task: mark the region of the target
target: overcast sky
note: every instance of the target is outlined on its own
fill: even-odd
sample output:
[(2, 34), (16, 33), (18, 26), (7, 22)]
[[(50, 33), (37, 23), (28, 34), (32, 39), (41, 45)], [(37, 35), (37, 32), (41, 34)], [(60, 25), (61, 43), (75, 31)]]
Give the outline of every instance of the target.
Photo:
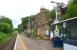
[(39, 11), (42, 6), (47, 9), (51, 10), (54, 6), (54, 4), (50, 3), (50, 1), (63, 2), (66, 4), (67, 4), (67, 0), (0, 0), (0, 16), (5, 16), (11, 19), (12, 19), (14, 27), (16, 28), (18, 24), (22, 23), (21, 22), (21, 18), (27, 16), (33, 15), (39, 12)]

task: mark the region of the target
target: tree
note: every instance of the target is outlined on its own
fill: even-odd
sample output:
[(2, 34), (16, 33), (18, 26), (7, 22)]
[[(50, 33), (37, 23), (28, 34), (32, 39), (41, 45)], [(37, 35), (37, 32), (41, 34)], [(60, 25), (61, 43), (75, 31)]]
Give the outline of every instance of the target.
[(23, 28), (21, 24), (19, 24), (18, 27), (18, 29), (17, 29), (19, 33), (23, 31)]
[(49, 11), (48, 10), (45, 14), (52, 19), (55, 18), (56, 15), (55, 10), (54, 8), (53, 10)]
[(11, 28), (9, 24), (5, 23), (0, 23), (0, 32), (8, 33), (11, 32)]
[(0, 18), (0, 24), (1, 22), (5, 23), (10, 24), (11, 28), (13, 28), (12, 21), (12, 20), (6, 17), (2, 16)]
[(67, 8), (68, 8), (66, 13), (63, 17), (63, 19), (68, 19), (69, 18), (76, 17), (77, 15), (77, 0), (72, 0), (74, 1), (70, 0)]
[(0, 19), (0, 31), (3, 32), (8, 33), (12, 32), (12, 30), (13, 28), (11, 19), (7, 18), (8, 17), (1, 16)]
[(26, 16), (28, 17), (24, 17), (20, 20), (22, 20), (21, 26), (22, 24), (23, 32), (27, 27), (28, 22), (30, 18), (31, 17)]

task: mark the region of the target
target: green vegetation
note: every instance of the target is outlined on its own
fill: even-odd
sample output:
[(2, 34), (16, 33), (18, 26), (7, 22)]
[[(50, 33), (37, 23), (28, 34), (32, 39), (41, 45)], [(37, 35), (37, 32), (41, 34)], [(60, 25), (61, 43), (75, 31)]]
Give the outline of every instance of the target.
[(9, 34), (6, 34), (2, 32), (0, 32), (0, 45), (6, 43), (9, 39), (10, 36), (11, 38), (11, 34), (7, 33)]
[(30, 18), (30, 17), (24, 17), (20, 20), (22, 20), (21, 26), (22, 24), (23, 32), (27, 27), (28, 22)]
[[(66, 19), (70, 18), (77, 17), (77, 0), (70, 0), (66, 8), (67, 9), (61, 9), (61, 19), (65, 20)], [(18, 31), (21, 32), (25, 30), (26, 29), (27, 29), (29, 22), (28, 24), (29, 20), (30, 19), (32, 18), (29, 18), (33, 16), (28, 16), (26, 17), (25, 17), (21, 19), (22, 21), (22, 22), (18, 27)], [(53, 21), (55, 17), (56, 16), (55, 9), (54, 9), (50, 11), (48, 9), (45, 13), (46, 16), (47, 14), (47, 17), (51, 18)], [(31, 33), (33, 37), (35, 35), (36, 37), (35, 31), (33, 29), (34, 32)], [(48, 23), (51, 28), (51, 23), (52, 21), (48, 22), (47, 25)], [(36, 15), (36, 14), (35, 13), (35, 15)]]
[(50, 11), (45, 14), (52, 19), (55, 18), (56, 15), (55, 10), (56, 9), (54, 9)]
[(23, 30), (22, 25), (20, 23), (18, 26), (18, 31), (20, 34)]
[(5, 33), (10, 31), (11, 32), (13, 28), (12, 23), (12, 22), (9, 18), (2, 16), (0, 18), (0, 30), (1, 32), (5, 32)]
[(0, 31), (6, 33), (7, 33), (11, 32), (11, 28), (9, 24), (5, 23), (0, 23)]
[(76, 17), (77, 15), (77, 0), (70, 0), (67, 7), (68, 8), (66, 13), (63, 17), (63, 19), (68, 19), (69, 18)]
[(13, 28), (11, 19), (8, 18), (3, 16), (0, 16), (0, 45), (2, 45), (6, 42), (8, 41), (8, 39), (13, 35), (12, 31), (13, 33)]
[(22, 20), (22, 23), (18, 25), (18, 31), (21, 32), (25, 30), (26, 29), (27, 29), (28, 22), (30, 18), (31, 17), (26, 16), (28, 17), (24, 17), (20, 20)]

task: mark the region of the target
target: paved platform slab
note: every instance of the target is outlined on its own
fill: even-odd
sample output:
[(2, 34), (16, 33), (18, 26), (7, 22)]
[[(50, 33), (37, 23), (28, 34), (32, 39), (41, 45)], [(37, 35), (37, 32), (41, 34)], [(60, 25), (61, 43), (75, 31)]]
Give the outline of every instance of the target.
[(20, 36), (18, 33), (16, 41), (14, 48), (14, 50), (64, 50), (61, 48), (54, 48), (51, 42), (50, 44), (50, 41), (40, 40), (39, 40), (28, 38), (21, 34)]

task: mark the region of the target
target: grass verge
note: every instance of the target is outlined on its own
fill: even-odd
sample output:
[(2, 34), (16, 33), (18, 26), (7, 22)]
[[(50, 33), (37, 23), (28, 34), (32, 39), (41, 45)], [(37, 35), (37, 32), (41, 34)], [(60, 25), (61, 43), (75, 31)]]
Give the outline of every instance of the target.
[(0, 45), (2, 45), (6, 43), (9, 39), (11, 36), (11, 34), (7, 34), (2, 32), (0, 32)]

